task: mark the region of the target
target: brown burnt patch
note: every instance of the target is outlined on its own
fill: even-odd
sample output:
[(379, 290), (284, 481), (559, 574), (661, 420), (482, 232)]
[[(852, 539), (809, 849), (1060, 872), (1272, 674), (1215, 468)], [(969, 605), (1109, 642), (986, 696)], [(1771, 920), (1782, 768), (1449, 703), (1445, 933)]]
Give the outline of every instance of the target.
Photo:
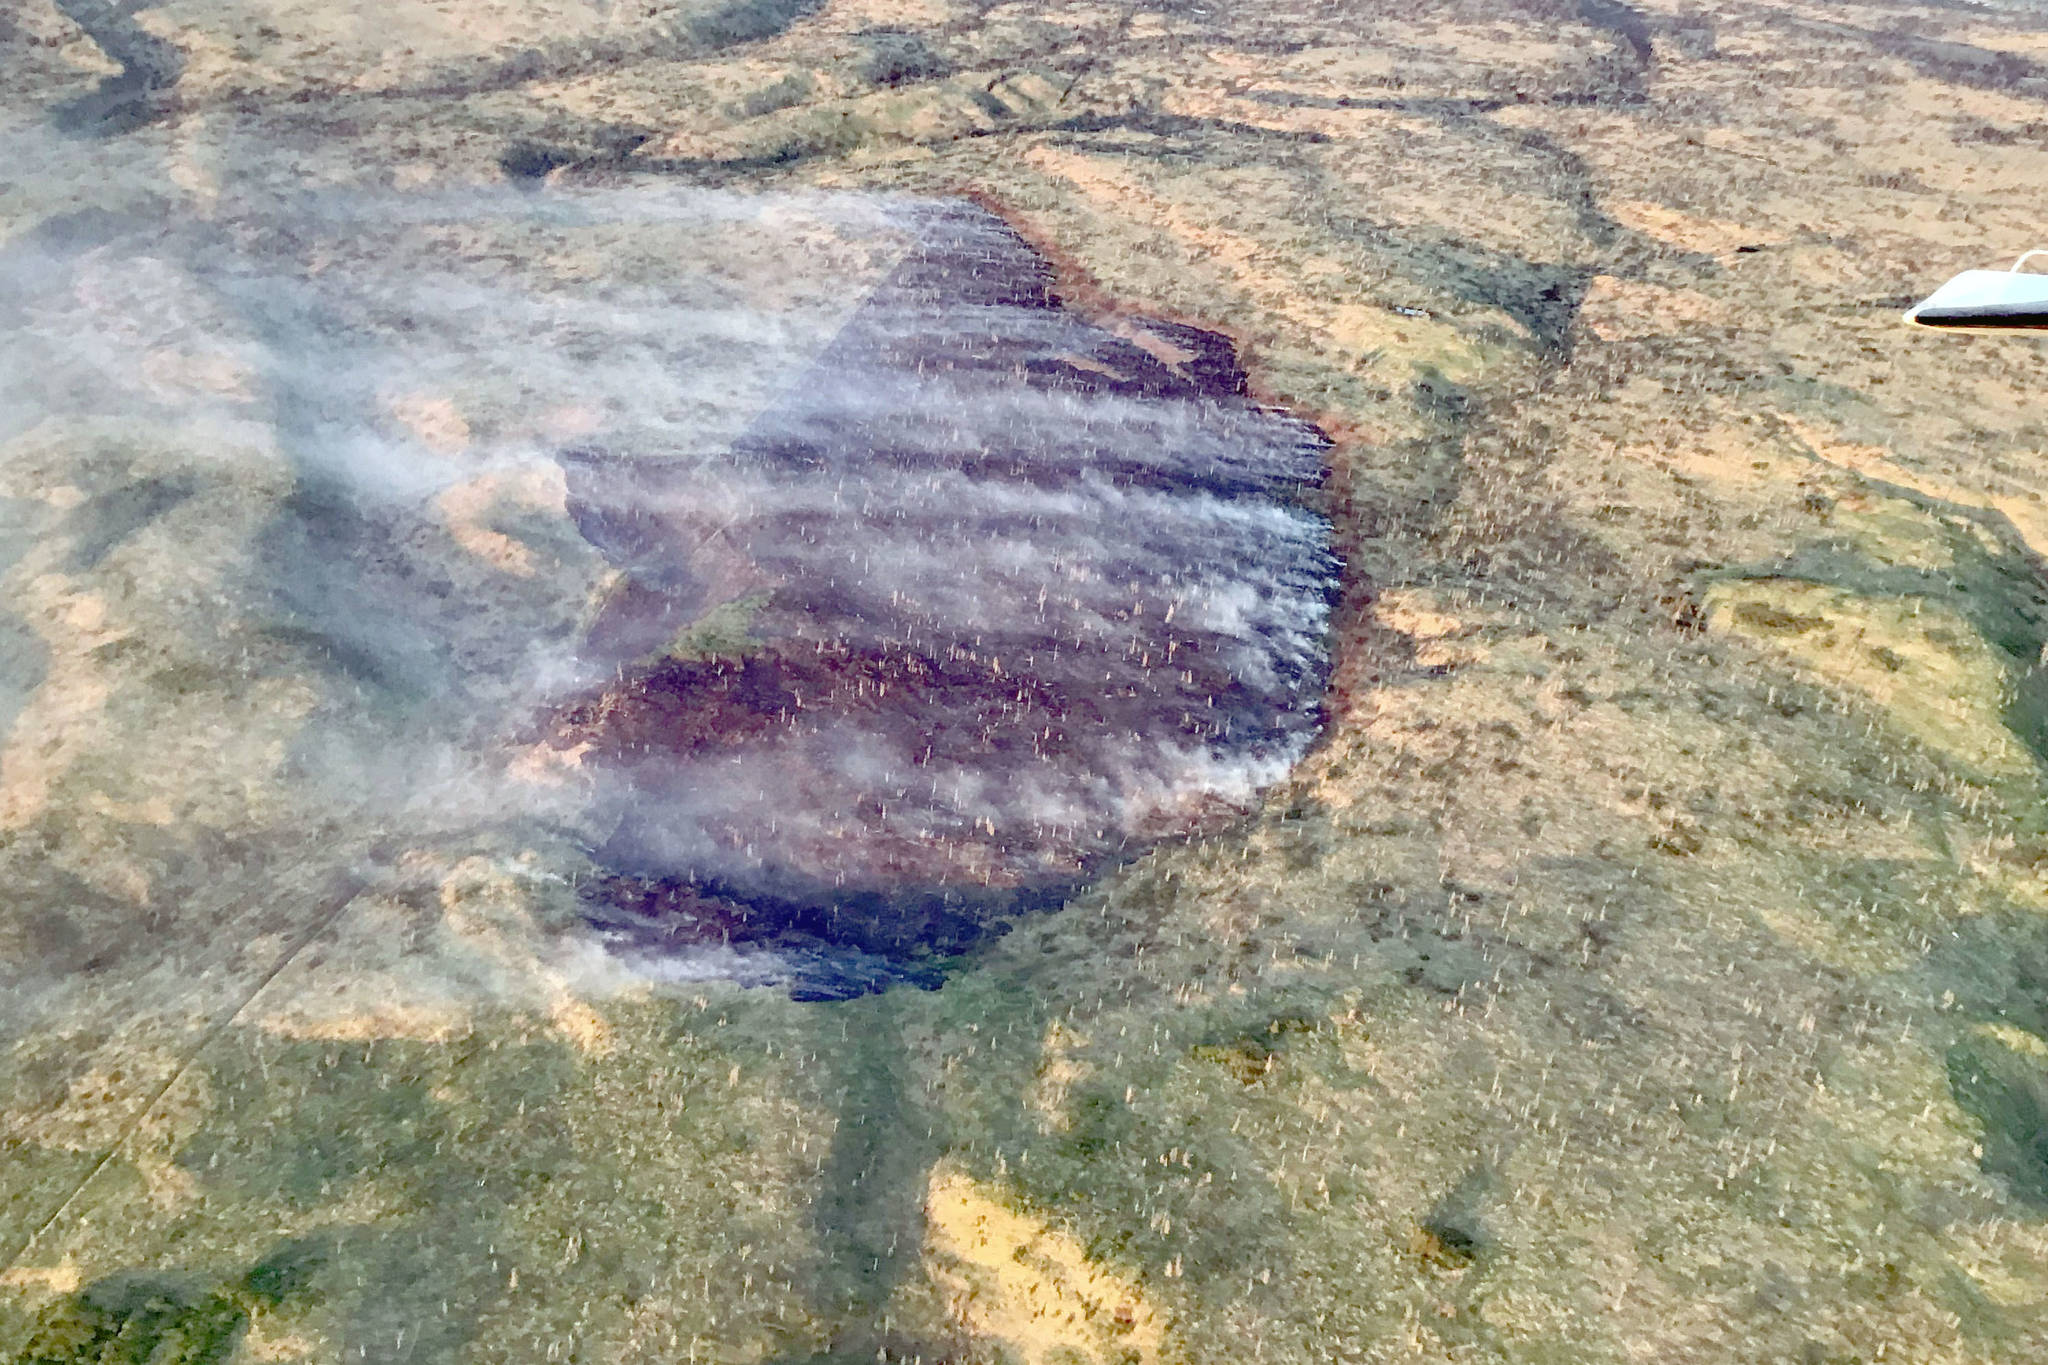
[[(1028, 908), (1058, 903), (1084, 880), (1155, 839), (1206, 830), (1241, 813), (1317, 733), (1327, 675), (1326, 633), (1336, 580), (1327, 520), (1315, 508), (1328, 442), (1315, 428), (1253, 402), (1230, 339), (1178, 321), (1097, 327), (1060, 305), (1045, 260), (999, 219), (966, 203), (917, 208), (910, 251), (802, 378), (728, 453), (700, 458), (593, 447), (563, 454), (572, 518), (623, 575), (586, 641), (611, 684), (563, 703), (545, 723), (550, 744), (576, 752), (616, 808), (592, 915), (611, 933), (640, 948), (715, 945), (800, 960), (799, 989), (831, 995), (929, 971)], [(840, 980), (839, 961), (866, 965)]]
[(1361, 503), (1353, 463), (1357, 451), (1386, 441), (1385, 435), (1328, 410), (1306, 409), (1261, 383), (1252, 368), (1250, 339), (1226, 325), (1203, 324), (1161, 309), (1155, 300), (1135, 301), (1118, 295), (1048, 233), (1035, 229), (1030, 216), (999, 196), (977, 189), (964, 189), (961, 195), (1012, 226), (1022, 240), (1047, 264), (1056, 295), (1099, 326), (1127, 334), (1140, 333), (1139, 342), (1166, 328), (1203, 331), (1226, 347), (1237, 372), (1233, 392), (1273, 412), (1287, 412), (1312, 427), (1325, 441), (1325, 477), (1316, 483), (1315, 502), (1330, 524), (1332, 553), (1343, 570), (1337, 578), (1330, 630), (1330, 674), (1325, 701), (1330, 728), (1334, 729), (1378, 683), (1383, 660), (1375, 642), (1372, 607), (1376, 594), (1373, 580), (1355, 567), (1366, 561), (1360, 547), (1382, 531), (1383, 514)]

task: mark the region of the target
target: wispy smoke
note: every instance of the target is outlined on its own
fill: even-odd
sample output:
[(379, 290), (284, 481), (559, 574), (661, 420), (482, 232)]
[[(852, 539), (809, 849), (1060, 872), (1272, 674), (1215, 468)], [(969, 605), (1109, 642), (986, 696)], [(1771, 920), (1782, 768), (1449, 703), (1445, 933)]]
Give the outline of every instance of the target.
[[(602, 872), (586, 881), (591, 922), (622, 952), (688, 972), (729, 961), (824, 996), (932, 974), (932, 964), (1154, 839), (1227, 819), (1299, 756), (1318, 724), (1333, 568), (1327, 526), (1303, 496), (1321, 477), (1323, 442), (1312, 428), (1249, 403), (1230, 345), (1214, 333), (1152, 321), (1095, 326), (1059, 306), (1041, 260), (997, 218), (966, 204), (864, 196), (762, 199), (639, 189), (599, 194), (302, 203), (214, 228), (79, 219), (16, 248), (1, 262), (0, 422), (132, 422), (274, 499), (258, 545), (217, 611), (290, 646), (326, 687), (295, 742), (297, 780), (420, 832), (542, 823), (573, 831)], [(185, 483), (133, 491), (128, 521), (159, 515)]]

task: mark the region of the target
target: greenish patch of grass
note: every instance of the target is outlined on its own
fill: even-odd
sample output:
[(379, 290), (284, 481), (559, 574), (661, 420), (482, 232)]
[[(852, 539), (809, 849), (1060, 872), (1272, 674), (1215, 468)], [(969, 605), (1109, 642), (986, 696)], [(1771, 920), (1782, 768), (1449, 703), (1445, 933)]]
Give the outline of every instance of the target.
[(104, 1278), (48, 1304), (39, 1315), (22, 1350), (12, 1358), (11, 1365), (219, 1365), (232, 1357), (255, 1312), (274, 1308), (307, 1289), (320, 1258), (309, 1241), (289, 1242), (266, 1256), (240, 1278), (209, 1285), (201, 1278), (156, 1272), (126, 1272)]
[(746, 653), (757, 644), (751, 633), (752, 621), (769, 599), (769, 593), (761, 592), (719, 605), (683, 629), (656, 654), (655, 658), (688, 661), (722, 657), (735, 657)]
[[(297, 1043), (266, 1065), (230, 1058), (219, 1063), (215, 1091), (224, 1097), (223, 1122), (211, 1125), (180, 1152), (178, 1162), (197, 1174), (255, 1140), (266, 1144), (273, 1159), (262, 1163), (238, 1162), (234, 1169), (263, 1172), (264, 1196), (303, 1209), (337, 1195), (356, 1180), (380, 1171), (416, 1170), (449, 1133), (445, 1117), (427, 1094), (428, 1085), (418, 1065), (403, 1065), (400, 1055), (417, 1049), (401, 1043), (381, 1042), (366, 1046)], [(273, 1124), (290, 1124), (292, 1141), (276, 1143)]]
[(815, 92), (815, 85), (809, 74), (802, 72), (791, 72), (781, 79), (750, 93), (728, 106), (728, 111), (742, 118), (755, 118), (802, 104), (811, 98)]
[(2038, 1064), (1990, 1041), (1972, 1038), (1951, 1048), (1947, 1060), (1950, 1085), (1958, 1105), (1983, 1125), (1981, 1164), (1985, 1170), (2006, 1180), (2015, 1195), (2038, 1208), (2048, 1208), (2048, 1076)]
[(288, 1298), (305, 1293), (324, 1258), (312, 1238), (286, 1242), (262, 1258), (242, 1277), (209, 1286), (198, 1277), (152, 1272), (126, 1272), (106, 1277), (48, 1304), (38, 1316), (25, 1345), (11, 1365), (212, 1365), (230, 1359), (255, 1313), (282, 1306)]
[(307, 1294), (318, 1271), (329, 1259), (319, 1240), (309, 1237), (296, 1239), (282, 1244), (257, 1262), (243, 1278), (242, 1287), (250, 1298), (267, 1306), (280, 1306), (287, 1298)]
[(822, 6), (822, 0), (732, 0), (727, 4), (685, 23), (688, 36), (704, 47), (715, 49), (763, 41), (780, 33), (797, 20), (814, 12)]
[(98, 1154), (43, 1146), (14, 1136), (0, 1141), (0, 1246), (20, 1246), (94, 1167)]

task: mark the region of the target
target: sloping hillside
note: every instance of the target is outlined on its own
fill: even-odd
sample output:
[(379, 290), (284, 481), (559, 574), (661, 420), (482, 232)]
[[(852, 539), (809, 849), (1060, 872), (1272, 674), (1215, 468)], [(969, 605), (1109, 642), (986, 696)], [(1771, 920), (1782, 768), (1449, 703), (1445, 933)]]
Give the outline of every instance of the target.
[[(652, 4), (15, 0), (0, 15), (0, 244), (16, 364), (0, 375), (0, 984), (0, 1356), (25, 1361), (1601, 1361), (2026, 1362), (2048, 1353), (2048, 704), (2041, 347), (2028, 339), (1908, 334), (1897, 312), (1950, 274), (2035, 247), (2048, 202), (2048, 20), (2022, 4), (1639, 4), (1595, 0), (1111, 5), (872, 0)], [(582, 809), (505, 822), (464, 709), (509, 706), (521, 642), (578, 620), (610, 571), (545, 483), (425, 476), (363, 578), (438, 604), (409, 624), (300, 591), (306, 562), (348, 551), (277, 533), (339, 524), (293, 451), (329, 414), (278, 403), (251, 356), (297, 353), (224, 313), (220, 283), (149, 240), (213, 230), (232, 255), (307, 248), (266, 236), (317, 200), (414, 226), (410, 205), (502, 195), (543, 220), (583, 194), (794, 195), (971, 198), (1042, 253), (1066, 308), (1126, 341), (1140, 318), (1232, 337), (1256, 399), (1330, 435), (1329, 475), (1310, 497), (1345, 561), (1322, 739), (1251, 814), (1165, 840), (943, 965), (944, 985), (809, 1002), (698, 957), (664, 972), (595, 942), (585, 882), (605, 873)], [(731, 259), (728, 287), (829, 321), (878, 269), (858, 243), (629, 231), (576, 255), (504, 247), (451, 225), (447, 256), (577, 281), (665, 278), (669, 260)], [(423, 371), (369, 386), (391, 440), (457, 461), (522, 402), (577, 435), (576, 394), (536, 401), (511, 369), (486, 390)], [(22, 344), (57, 315), (91, 318), (106, 390), (54, 392)], [(375, 223), (303, 264), (307, 277), (379, 267)], [(727, 614), (680, 643), (713, 654), (746, 622)], [(85, 264), (39, 304), (54, 258)]]

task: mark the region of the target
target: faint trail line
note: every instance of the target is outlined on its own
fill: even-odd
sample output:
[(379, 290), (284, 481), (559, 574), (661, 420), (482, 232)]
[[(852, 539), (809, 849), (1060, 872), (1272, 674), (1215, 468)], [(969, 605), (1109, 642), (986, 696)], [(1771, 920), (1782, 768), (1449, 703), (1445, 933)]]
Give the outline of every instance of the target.
[(1138, 7), (1134, 0), (1124, 10), (1118, 23), (1108, 39), (1099, 47), (1086, 56), (1071, 77), (1055, 103), (1056, 108), (1063, 107), (1080, 81), (1092, 73), (1112, 46), (1125, 38), (1134, 20)]
[(57, 1223), (116, 1155), (126, 1148), (133, 1135), (214, 1041), (249, 1008), (252, 1003), (305, 948), (327, 931), (370, 883), (370, 878), (354, 869), (335, 873), (329, 879), (329, 895), (320, 914), (294, 938), (267, 971), (238, 999), (218, 1013), (180, 1063), (123, 1126), (116, 1138), (44, 1220), (0, 1263), (0, 1276), (12, 1270), (33, 1250), (41, 1237)]

